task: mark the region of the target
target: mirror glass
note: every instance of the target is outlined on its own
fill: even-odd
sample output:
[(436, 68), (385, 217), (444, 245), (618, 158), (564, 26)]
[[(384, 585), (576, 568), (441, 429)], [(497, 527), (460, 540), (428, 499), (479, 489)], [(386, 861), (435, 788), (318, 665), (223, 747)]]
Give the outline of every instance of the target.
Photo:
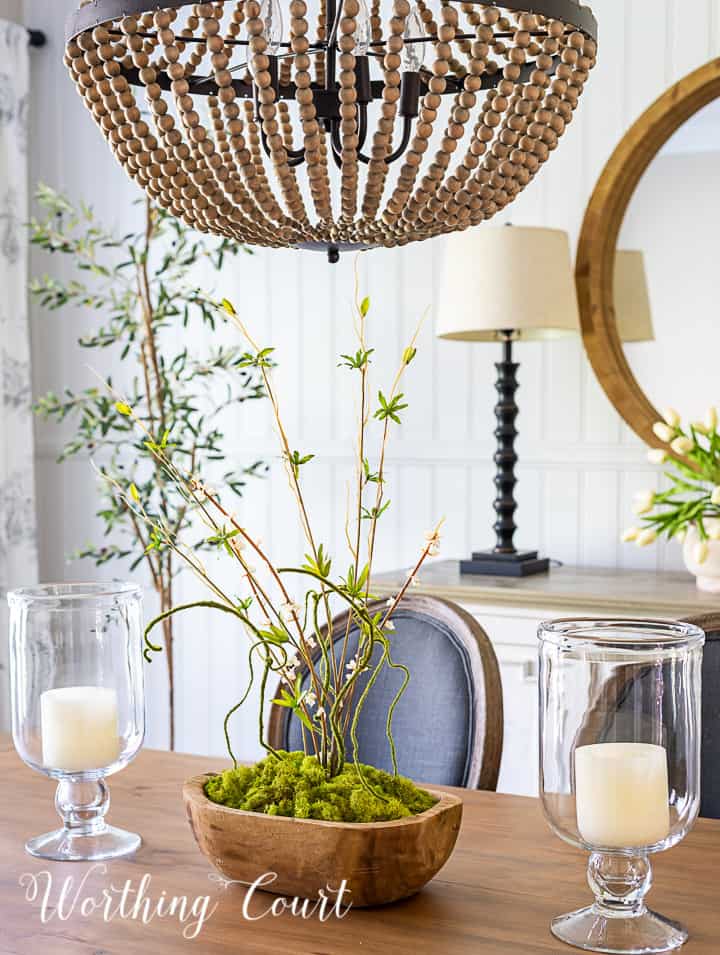
[(641, 388), (657, 408), (675, 407), (685, 421), (702, 419), (707, 406), (720, 404), (720, 205), (720, 99), (701, 110), (681, 127), (657, 155), (643, 177), (629, 205), (617, 247), (615, 294), (618, 328), (628, 362)]

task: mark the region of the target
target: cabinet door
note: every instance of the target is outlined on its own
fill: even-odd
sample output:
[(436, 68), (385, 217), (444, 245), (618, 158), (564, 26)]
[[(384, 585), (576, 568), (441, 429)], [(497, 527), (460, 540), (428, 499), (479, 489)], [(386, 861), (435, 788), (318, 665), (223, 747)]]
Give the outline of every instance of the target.
[(538, 687), (537, 630), (542, 616), (538, 609), (483, 607), (466, 607), (476, 618), (490, 638), (497, 656), (502, 679), (504, 712), (504, 735), (503, 754), (498, 788), (499, 792), (530, 796), (538, 796)]
[(537, 660), (528, 647), (497, 644), (495, 648), (500, 668), (503, 690), (504, 716), (504, 737), (503, 754), (498, 788), (499, 792), (530, 796), (538, 796), (538, 695)]

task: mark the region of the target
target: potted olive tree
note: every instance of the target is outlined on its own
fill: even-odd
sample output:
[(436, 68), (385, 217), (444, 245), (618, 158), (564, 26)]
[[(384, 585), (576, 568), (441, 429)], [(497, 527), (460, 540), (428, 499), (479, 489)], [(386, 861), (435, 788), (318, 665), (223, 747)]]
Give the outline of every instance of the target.
[[(198, 285), (197, 269), (206, 263), (217, 273), (225, 261), (247, 251), (228, 240), (201, 236), (148, 199), (138, 201), (138, 230), (126, 234), (103, 224), (86, 204), (75, 204), (45, 184), (35, 194), (41, 214), (29, 222), (30, 241), (36, 247), (68, 261), (67, 277), (39, 276), (30, 283), (30, 293), (41, 306), (62, 316), (77, 307), (88, 317), (89, 331), (78, 340), (79, 347), (93, 354), (92, 365), (98, 375), (109, 360), (127, 370), (134, 384), (128, 398), (138, 419), (161, 438), (166, 434), (165, 455), (177, 461), (182, 455), (196, 476), (217, 470), (223, 463), (221, 415), (227, 406), (263, 397), (263, 385), (255, 368), (236, 368), (241, 350), (219, 346), (199, 354), (183, 344), (170, 351), (177, 323), (191, 331), (203, 325), (213, 330), (217, 316), (211, 296)], [(84, 389), (65, 388), (61, 394), (50, 392), (35, 403), (36, 415), (58, 424), (72, 422), (73, 430), (60, 453), (60, 463), (88, 452), (105, 475), (136, 489), (149, 513), (183, 537), (191, 527), (188, 504), (127, 419), (119, 416), (109, 395), (112, 379), (105, 373), (98, 383)], [(92, 559), (98, 567), (119, 561), (146, 568), (161, 613), (173, 607), (175, 578), (182, 565), (171, 550), (157, 546), (148, 530), (106, 480), (97, 513), (104, 537), (79, 548), (74, 557)], [(169, 616), (163, 621), (163, 639), (168, 677), (168, 737), (170, 750), (175, 748), (175, 670), (173, 618)], [(258, 460), (224, 475), (227, 492), (240, 495), (248, 477), (265, 474), (267, 465)]]
[[(229, 625), (247, 636), (250, 680), (246, 692), (225, 718), (224, 734), (234, 768), (188, 781), (184, 794), (188, 813), (199, 847), (227, 878), (252, 882), (267, 871), (275, 874), (268, 891), (313, 899), (326, 886), (338, 887), (344, 879), (353, 905), (383, 904), (412, 894), (433, 877), (451, 853), (460, 827), (461, 801), (455, 796), (424, 790), (398, 775), (392, 727), (393, 713), (410, 677), (408, 669), (393, 659), (393, 616), (424, 562), (439, 551), (440, 524), (428, 531), (402, 589), (386, 604), (378, 604), (370, 589), (379, 528), (390, 504), (386, 489), (386, 459), (389, 437), (407, 407), (401, 388), (404, 374), (415, 357), (417, 333), (402, 354), (396, 375), (387, 389), (374, 392), (369, 383), (374, 351), (365, 340), (370, 303), (366, 298), (355, 306), (356, 351), (341, 357), (341, 364), (357, 378), (359, 402), (356, 467), (346, 518), (348, 560), (336, 571), (338, 560), (314, 532), (303, 489), (314, 455), (294, 448), (286, 431), (272, 376), (272, 349), (257, 343), (229, 301), (219, 306), (241, 334), (246, 350), (239, 368), (258, 371), (272, 407), (282, 457), (306, 543), (304, 560), (293, 567), (278, 567), (247, 525), (224, 503), (222, 490), (210, 488), (165, 447), (172, 436), (159, 438), (124, 398), (117, 396), (116, 411), (141, 429), (147, 448), (206, 528), (206, 544), (220, 550), (237, 568), (237, 585), (231, 593), (210, 574), (194, 549), (184, 545), (171, 527), (156, 518), (135, 489), (107, 475), (112, 486), (153, 539), (183, 560), (208, 587), (208, 599), (169, 609), (147, 626), (147, 659), (162, 649), (152, 638), (154, 628), (176, 613), (199, 608), (227, 615)], [(387, 773), (359, 762), (357, 739), (358, 720), (380, 672), (388, 666), (403, 674), (399, 692), (387, 709), (386, 735), (395, 773)], [(254, 766), (239, 766), (232, 743), (231, 718), (247, 697), (256, 677), (262, 692), (257, 732), (267, 756)], [(264, 717), (268, 690), (279, 682), (281, 687), (273, 703), (292, 712), (302, 725), (303, 751), (289, 753), (274, 750), (267, 739)], [(333, 622), (339, 612), (344, 613), (344, 640), (333, 646)], [(356, 653), (347, 652), (351, 632), (358, 635)]]

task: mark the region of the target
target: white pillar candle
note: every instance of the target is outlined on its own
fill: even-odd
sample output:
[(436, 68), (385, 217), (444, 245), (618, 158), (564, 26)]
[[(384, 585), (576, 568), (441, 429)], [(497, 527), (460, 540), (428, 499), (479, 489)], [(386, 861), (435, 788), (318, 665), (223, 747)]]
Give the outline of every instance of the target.
[(667, 756), (665, 748), (657, 745), (638, 743), (606, 743), (578, 747), (575, 752), (576, 805), (578, 829), (584, 841), (590, 845), (611, 848), (632, 848), (649, 846), (666, 838), (670, 831)]
[(43, 762), (47, 768), (72, 772), (100, 769), (110, 765), (118, 759), (120, 752), (117, 694), (114, 689), (95, 687), (66, 687), (46, 691), (41, 696), (41, 719)]

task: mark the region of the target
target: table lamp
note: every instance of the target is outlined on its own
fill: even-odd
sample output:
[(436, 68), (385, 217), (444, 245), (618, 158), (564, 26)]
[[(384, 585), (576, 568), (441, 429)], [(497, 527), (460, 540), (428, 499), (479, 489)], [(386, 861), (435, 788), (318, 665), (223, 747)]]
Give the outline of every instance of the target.
[(520, 551), (514, 546), (516, 501), (514, 493), (517, 482), (515, 470), (518, 459), (515, 449), (516, 421), (519, 410), (516, 401), (518, 364), (513, 361), (514, 342), (560, 337), (579, 332), (579, 313), (571, 264), (569, 240), (565, 232), (542, 228), (485, 226), (448, 236), (437, 330), (438, 337), (457, 341), (498, 342), (502, 344), (502, 360), (496, 364), (498, 401), (495, 407), (497, 448), (494, 458), (497, 469), (495, 480), (496, 543), (493, 549), (474, 553), (471, 560), (461, 560), (461, 573), (521, 577), (548, 571), (550, 562), (534, 550)]
[(635, 250), (617, 250), (616, 257), (614, 279), (614, 302), (619, 338), (625, 343), (632, 343), (654, 341), (654, 332), (643, 252)]

